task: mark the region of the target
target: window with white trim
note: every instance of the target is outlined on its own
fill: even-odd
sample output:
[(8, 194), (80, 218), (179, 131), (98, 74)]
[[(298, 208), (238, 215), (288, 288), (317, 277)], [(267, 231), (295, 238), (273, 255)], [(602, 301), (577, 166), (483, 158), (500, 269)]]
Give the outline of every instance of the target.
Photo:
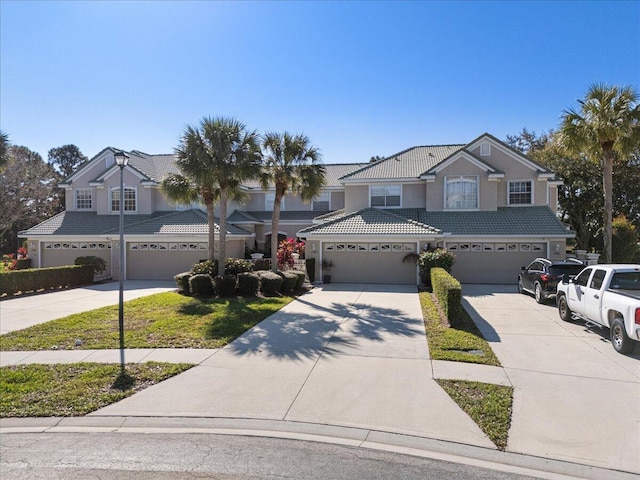
[(370, 203), (371, 207), (401, 207), (401, 185), (372, 185), (370, 188)]
[[(137, 191), (135, 187), (124, 187), (124, 212), (133, 212), (137, 211)], [(110, 190), (110, 202), (111, 212), (120, 212), (120, 187), (115, 187)]]
[(477, 209), (479, 204), (478, 176), (449, 176), (445, 178), (445, 209)]
[(80, 188), (75, 190), (75, 209), (80, 210), (90, 210), (93, 208), (92, 201), (92, 189), (88, 188)]
[(510, 181), (508, 184), (508, 205), (529, 205), (533, 203), (533, 184), (532, 180), (525, 180), (523, 181)]
[(330, 192), (323, 192), (317, 196), (313, 199), (312, 206), (312, 210), (317, 211), (326, 211), (330, 210)]
[(105, 158), (105, 167), (108, 168), (115, 164), (115, 159), (114, 155), (110, 154), (108, 154)]
[(490, 143), (485, 142), (480, 145), (480, 155), (483, 156), (490, 156), (491, 154), (491, 147)]

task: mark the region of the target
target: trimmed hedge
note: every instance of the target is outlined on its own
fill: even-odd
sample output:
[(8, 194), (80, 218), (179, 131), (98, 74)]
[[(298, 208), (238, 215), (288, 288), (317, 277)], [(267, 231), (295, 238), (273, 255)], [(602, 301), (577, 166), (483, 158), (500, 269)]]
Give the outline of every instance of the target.
[(248, 272), (252, 272), (254, 270), (254, 266), (253, 262), (249, 260), (232, 258), (227, 258), (225, 262), (225, 275), (236, 275), (240, 273)]
[(74, 264), (77, 265), (88, 265), (92, 267), (95, 275), (98, 275), (105, 271), (107, 267), (107, 263), (103, 258), (96, 256), (80, 256), (75, 259)]
[(238, 274), (237, 281), (238, 289), (241, 294), (246, 295), (256, 295), (260, 289), (260, 277), (257, 273), (249, 272)]
[(270, 259), (266, 259), (262, 258), (264, 259), (257, 259), (253, 261), (254, 267), (254, 271), (266, 271), (270, 270)]
[(30, 258), (20, 258), (15, 261), (15, 265), (14, 270), (18, 270), (29, 269), (32, 267), (32, 259)]
[(298, 276), (290, 271), (278, 271), (277, 273), (283, 280), (281, 288), (281, 293), (287, 295), (294, 291), (296, 287), (297, 281)]
[(456, 327), (462, 321), (461, 286), (460, 282), (449, 274), (445, 269), (439, 267), (435, 267), (430, 270), (433, 291), (444, 311), (449, 323), (452, 327)]
[(179, 290), (180, 291), (188, 294), (190, 291), (189, 284), (189, 280), (193, 274), (190, 272), (185, 272), (177, 274), (173, 277)]
[(224, 297), (230, 297), (235, 295), (236, 285), (237, 280), (235, 275), (225, 275), (214, 277), (213, 282), (215, 290), (219, 296)]
[(93, 283), (93, 267), (87, 266), (70, 265), (65, 266), (34, 269), (16, 270), (0, 273), (0, 294), (5, 294), (12, 295), (19, 292), (25, 292), (43, 290), (48, 290), (53, 288), (66, 287), (72, 287), (86, 285)]
[(189, 289), (190, 293), (195, 295), (202, 294), (214, 294), (214, 286), (211, 275), (205, 274), (194, 274), (189, 279)]
[(302, 289), (303, 286), (306, 279), (306, 275), (304, 271), (295, 270), (291, 272), (297, 277), (296, 280), (295, 290), (297, 291)]
[(316, 259), (314, 258), (306, 258), (305, 261), (306, 267), (306, 271), (308, 275), (309, 280), (312, 284), (315, 280), (316, 270)]
[(278, 295), (281, 291), (283, 282), (283, 278), (279, 275), (268, 270), (266, 271), (260, 271), (259, 274), (261, 282), (262, 292), (266, 295)]

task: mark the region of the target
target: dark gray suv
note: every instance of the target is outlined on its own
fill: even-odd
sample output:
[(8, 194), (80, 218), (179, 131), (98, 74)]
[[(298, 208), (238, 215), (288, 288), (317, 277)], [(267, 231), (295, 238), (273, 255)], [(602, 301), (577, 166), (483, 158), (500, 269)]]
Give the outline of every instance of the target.
[(567, 275), (567, 279), (577, 275), (587, 266), (578, 259), (569, 259), (565, 261), (554, 261), (543, 258), (537, 258), (526, 267), (523, 266), (518, 276), (518, 291), (521, 293), (532, 293), (538, 303), (542, 303), (548, 298), (555, 295), (558, 282), (562, 281), (562, 276)]

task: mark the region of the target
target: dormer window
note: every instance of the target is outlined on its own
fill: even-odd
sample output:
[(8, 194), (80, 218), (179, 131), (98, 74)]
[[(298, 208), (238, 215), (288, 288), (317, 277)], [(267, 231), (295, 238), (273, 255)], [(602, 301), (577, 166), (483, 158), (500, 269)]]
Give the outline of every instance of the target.
[(105, 158), (105, 167), (108, 168), (109, 168), (115, 164), (115, 159), (113, 154), (108, 154)]
[(491, 154), (491, 145), (487, 142), (485, 142), (480, 145), (480, 156), (490, 156)]
[[(265, 211), (272, 211), (274, 207), (275, 197), (275, 191), (273, 192), (266, 192), (265, 195)], [(284, 198), (282, 198), (281, 203), (281, 211), (286, 209), (285, 208), (285, 203)]]
[[(124, 187), (124, 212), (133, 212), (137, 211), (137, 192), (135, 187)], [(110, 190), (110, 211), (116, 213), (120, 211), (120, 191), (119, 187), (115, 187)]]

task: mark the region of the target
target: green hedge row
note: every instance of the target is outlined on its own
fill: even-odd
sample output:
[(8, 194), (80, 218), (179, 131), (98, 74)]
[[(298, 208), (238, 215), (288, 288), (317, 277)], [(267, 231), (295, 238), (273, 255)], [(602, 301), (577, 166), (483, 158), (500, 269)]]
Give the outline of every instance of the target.
[(53, 288), (66, 287), (72, 287), (89, 284), (93, 283), (93, 267), (89, 266), (64, 266), (34, 269), (16, 270), (0, 273), (0, 294), (5, 294), (12, 295), (19, 292), (25, 292), (43, 290), (48, 290)]
[(449, 274), (445, 269), (439, 267), (435, 267), (430, 270), (432, 288), (440, 304), (444, 310), (449, 322), (452, 327), (456, 327), (461, 322), (462, 316), (462, 305), (461, 301), (462, 297), (460, 282)]
[(188, 272), (178, 274), (174, 278), (179, 291), (190, 294), (216, 294), (222, 297), (228, 297), (236, 294), (249, 295), (254, 295), (260, 292), (268, 296), (282, 294), (286, 295), (301, 289), (306, 277), (305, 272), (292, 270), (275, 273), (267, 270), (252, 272), (241, 272), (236, 275), (213, 276), (208, 274)]

